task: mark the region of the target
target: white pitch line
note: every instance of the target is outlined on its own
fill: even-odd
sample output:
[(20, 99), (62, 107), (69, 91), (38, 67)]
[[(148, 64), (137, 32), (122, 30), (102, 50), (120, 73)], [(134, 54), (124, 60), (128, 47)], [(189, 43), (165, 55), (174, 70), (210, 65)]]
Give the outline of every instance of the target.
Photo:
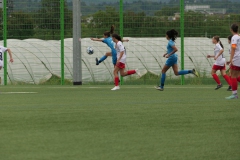
[(0, 94), (36, 94), (38, 92), (0, 92)]

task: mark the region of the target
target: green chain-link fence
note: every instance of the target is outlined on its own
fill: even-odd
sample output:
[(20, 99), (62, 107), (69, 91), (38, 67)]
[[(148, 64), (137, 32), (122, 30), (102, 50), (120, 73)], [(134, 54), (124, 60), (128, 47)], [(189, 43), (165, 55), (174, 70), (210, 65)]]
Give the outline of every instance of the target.
[[(124, 0), (81, 0), (82, 24), (82, 49), (83, 83), (97, 84), (101, 83), (106, 84), (108, 83), (113, 84), (113, 66), (110, 57), (97, 67), (95, 64), (95, 57), (99, 58), (111, 50), (105, 44), (91, 41), (90, 38), (103, 38), (103, 33), (110, 29), (111, 25), (115, 25), (115, 32), (124, 36), (124, 39), (129, 39), (129, 42), (124, 43), (127, 51), (127, 68), (140, 70), (142, 77), (132, 76), (124, 79), (124, 84), (154, 84), (158, 83), (161, 70), (165, 63), (166, 59), (162, 57), (166, 50), (167, 41), (165, 37), (166, 31), (175, 28), (179, 33), (179, 37), (176, 42), (179, 58), (179, 70), (182, 62), (185, 69), (190, 69), (195, 68), (200, 72), (201, 78), (196, 79), (192, 76), (185, 76), (185, 84), (213, 84), (210, 73), (212, 64), (214, 63), (213, 59), (206, 59), (207, 54), (213, 54), (214, 45), (212, 44), (211, 39), (214, 35), (220, 36), (225, 49), (224, 55), (228, 59), (229, 55), (228, 52), (229, 46), (226, 37), (230, 34), (229, 27), (232, 23), (240, 23), (240, 2), (237, 0), (221, 1), (203, 0), (194, 0), (182, 1), (184, 5), (180, 6), (180, 0), (150, 0), (146, 1)], [(7, 25), (7, 30), (3, 30), (4, 27), (2, 11), (0, 12), (1, 16), (1, 31), (3, 36), (5, 32), (7, 36), (7, 46), (12, 49), (15, 62), (12, 64), (8, 64), (8, 82), (19, 84), (23, 83), (44, 84), (63, 84), (63, 75), (66, 84), (71, 84), (72, 74), (72, 1), (63, 1), (64, 13), (64, 19), (61, 19), (61, 0), (5, 0), (7, 3), (6, 17)], [(181, 78), (174, 76), (173, 71), (169, 70), (167, 74), (167, 83), (176, 84), (181, 84)], [(95, 51), (93, 55), (87, 55), (86, 48), (91, 45)], [(181, 11), (184, 11), (184, 22), (181, 28)], [(184, 42), (184, 57), (181, 58), (181, 51), (183, 51), (182, 42)], [(181, 41), (180, 35), (184, 36), (184, 41)], [(0, 45), (4, 45), (4, 41), (0, 41)], [(121, 1), (123, 6), (123, 10), (121, 10)], [(0, 73), (1, 77), (3, 77), (3, 72)], [(64, 29), (60, 27), (64, 24)], [(181, 31), (185, 31), (183, 35)]]

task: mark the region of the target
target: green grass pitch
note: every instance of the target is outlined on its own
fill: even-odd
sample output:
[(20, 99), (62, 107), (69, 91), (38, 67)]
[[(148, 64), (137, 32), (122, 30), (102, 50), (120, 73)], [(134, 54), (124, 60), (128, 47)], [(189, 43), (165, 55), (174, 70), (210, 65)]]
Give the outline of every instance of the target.
[[(157, 91), (151, 86), (139, 86), (122, 86), (121, 90), (113, 92), (109, 90), (114, 86), (86, 86), (78, 87), (46, 86), (0, 87), (0, 156), (2, 160), (240, 160), (240, 100), (225, 100), (224, 97), (229, 96), (232, 92), (227, 92), (225, 87), (215, 92), (214, 86), (167, 86), (164, 92)], [(17, 93), (19, 92), (33, 92), (31, 93)]]

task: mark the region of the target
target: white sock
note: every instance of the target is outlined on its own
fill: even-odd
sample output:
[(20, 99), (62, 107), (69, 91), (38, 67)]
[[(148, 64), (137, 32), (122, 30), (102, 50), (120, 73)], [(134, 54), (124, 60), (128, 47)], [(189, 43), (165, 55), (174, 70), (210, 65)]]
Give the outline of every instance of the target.
[(236, 91), (232, 91), (233, 94), (237, 94), (237, 89)]

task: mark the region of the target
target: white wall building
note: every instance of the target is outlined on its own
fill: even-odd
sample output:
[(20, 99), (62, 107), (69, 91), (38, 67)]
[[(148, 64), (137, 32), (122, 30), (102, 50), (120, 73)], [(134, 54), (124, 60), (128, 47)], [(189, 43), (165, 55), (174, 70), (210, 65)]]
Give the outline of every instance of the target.
[(211, 8), (210, 5), (186, 5), (185, 7), (185, 11), (191, 11), (200, 12), (206, 14), (226, 14), (226, 9), (224, 8)]

